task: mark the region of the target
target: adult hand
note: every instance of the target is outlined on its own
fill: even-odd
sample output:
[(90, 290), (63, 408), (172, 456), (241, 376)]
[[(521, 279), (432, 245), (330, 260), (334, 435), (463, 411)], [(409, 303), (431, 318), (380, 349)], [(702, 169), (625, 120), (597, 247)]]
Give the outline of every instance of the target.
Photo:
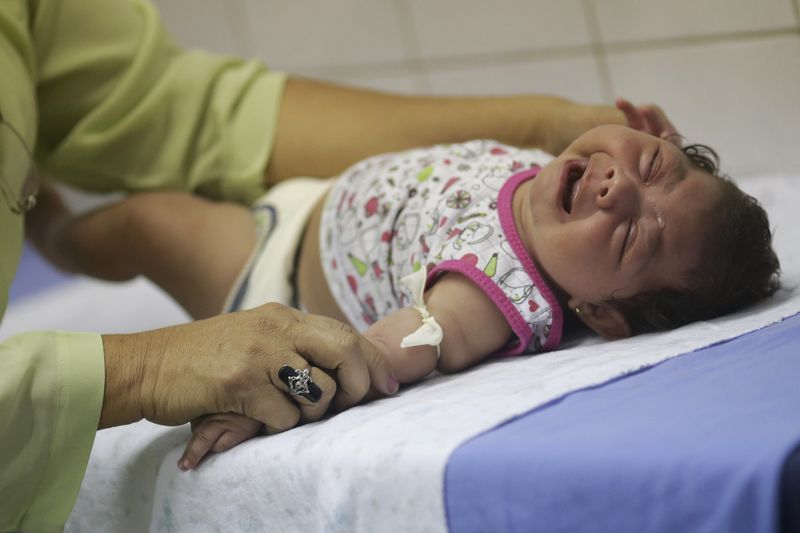
[(595, 127), (608, 124), (626, 124), (626, 118), (620, 109), (607, 105), (586, 104), (555, 99), (540, 111), (533, 111), (534, 116), (538, 114), (542, 116), (542, 121), (529, 120), (531, 130), (528, 136), (531, 139), (542, 138), (541, 142), (532, 141), (524, 144), (538, 147), (551, 154), (558, 155), (577, 138), (587, 131)]
[[(279, 304), (271, 303), (254, 309), (215, 317), (187, 324), (142, 333), (103, 336), (106, 364), (106, 386), (100, 422), (100, 428), (129, 423), (144, 418), (164, 425), (178, 425), (205, 414), (230, 412), (243, 414), (260, 421), (272, 432), (286, 430), (296, 425), (300, 419), (313, 420), (321, 418), (331, 403), (338, 409), (351, 407), (369, 391), (370, 384), (385, 394), (397, 392), (398, 382), (379, 350), (350, 327), (332, 319), (303, 313)], [(284, 364), (300, 370), (308, 368), (312, 379), (323, 392), (317, 402), (288, 396), (288, 386), (278, 377), (279, 370)]]
[(625, 116), (628, 126), (634, 129), (642, 131), (669, 141), (679, 147), (682, 145), (682, 137), (661, 108), (654, 104), (633, 105), (629, 100), (622, 98), (617, 98), (615, 102), (616, 106)]

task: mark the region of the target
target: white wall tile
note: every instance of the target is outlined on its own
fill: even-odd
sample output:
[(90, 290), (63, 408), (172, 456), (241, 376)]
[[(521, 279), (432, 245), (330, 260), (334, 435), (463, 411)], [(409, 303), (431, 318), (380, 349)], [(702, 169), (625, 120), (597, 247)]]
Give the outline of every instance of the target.
[(581, 0), (543, 1), (519, 0), (407, 0), (411, 10), (415, 33), (422, 57), (458, 56), (565, 46), (587, 45), (590, 41)]
[(220, 53), (246, 55), (248, 51), (243, 49), (243, 42), (236, 26), (239, 19), (238, 14), (234, 12), (242, 8), (242, 0), (229, 0), (225, 2), (218, 0), (153, 0), (168, 30), (182, 46), (193, 48), (199, 48)]
[(800, 151), (797, 144), (800, 139), (800, 36), (785, 36), (709, 45), (683, 46), (669, 49), (609, 54), (608, 59), (614, 89), (618, 94), (640, 102), (656, 102), (664, 108), (690, 142), (703, 142), (718, 150), (725, 170), (733, 175), (748, 175), (775, 172), (800, 172)]
[(267, 0), (243, 0), (246, 7), (245, 24), (254, 41), (257, 54), (273, 67), (283, 69), (312, 68), (403, 60), (409, 56), (401, 35), (400, 19), (394, 3), (368, 0), (295, 0), (289, 1)]
[(428, 74), (433, 92), (437, 94), (463, 94), (468, 95), (530, 93), (541, 93), (557, 95), (588, 103), (601, 103), (604, 99), (597, 67), (594, 57), (588, 54), (584, 56), (560, 58), (551, 58), (519, 63), (486, 64), (460, 68), (445, 68), (431, 69)]
[(603, 40), (607, 42), (619, 42), (746, 31), (766, 30), (791, 27), (795, 26), (795, 18), (792, 5), (786, 0), (599, 0), (594, 4)]

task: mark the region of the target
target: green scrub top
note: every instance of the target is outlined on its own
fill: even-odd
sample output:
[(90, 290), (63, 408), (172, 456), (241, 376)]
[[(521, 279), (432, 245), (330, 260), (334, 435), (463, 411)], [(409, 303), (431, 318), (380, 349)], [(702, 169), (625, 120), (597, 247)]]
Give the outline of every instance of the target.
[[(34, 151), (39, 173), (83, 189), (102, 191), (172, 189), (196, 191), (208, 196), (250, 203), (262, 193), (263, 174), (271, 151), (285, 75), (267, 70), (261, 63), (182, 50), (164, 32), (154, 8), (143, 0), (1, 0), (0, 5), (0, 112)], [(104, 363), (101, 335), (84, 333), (37, 332), (15, 336), (0, 345), (0, 531), (61, 531), (80, 487), (99, 419), (104, 387)], [(22, 248), (23, 218), (13, 214), (0, 196), (0, 317), (4, 312)], [(1, 155), (11, 149), (2, 145)]]

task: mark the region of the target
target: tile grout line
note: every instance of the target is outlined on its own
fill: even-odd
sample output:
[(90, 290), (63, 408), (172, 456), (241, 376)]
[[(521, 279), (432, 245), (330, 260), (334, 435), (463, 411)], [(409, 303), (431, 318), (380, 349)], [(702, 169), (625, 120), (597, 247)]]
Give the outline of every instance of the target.
[(738, 42), (766, 38), (793, 35), (798, 33), (798, 29), (794, 27), (785, 27), (768, 30), (758, 30), (698, 35), (691, 35), (645, 40), (610, 42), (604, 44), (606, 52), (617, 52), (646, 51), (680, 47)]
[(584, 15), (591, 40), (592, 53), (595, 59), (604, 99), (608, 103), (613, 102), (614, 93), (613, 84), (607, 59), (602, 37), (602, 33), (599, 22), (592, 0), (582, 0)]
[(618, 53), (660, 50), (701, 45), (731, 43), (764, 38), (799, 35), (800, 31), (795, 27), (779, 29), (719, 34), (700, 36), (690, 36), (622, 42), (610, 42), (586, 45), (561, 46), (557, 47), (507, 51), (457, 56), (425, 58), (376, 62), (330, 65), (321, 65), (308, 67), (316, 71), (335, 71), (353, 74), (366, 73), (390, 73), (401, 68), (422, 69), (426, 71), (432, 68), (453, 69), (489, 65), (516, 64), (525, 61), (533, 61), (547, 59), (568, 58), (597, 53), (601, 50), (603, 65), (607, 68), (607, 57), (609, 53)]
[(388, 70), (395, 69), (405, 66), (416, 66), (442, 68), (460, 68), (481, 65), (515, 64), (524, 61), (562, 57), (566, 58), (584, 55), (591, 53), (591, 47), (587, 45), (571, 46), (522, 50), (517, 50), (489, 53), (420, 59), (415, 61), (407, 60), (395, 60), (375, 62), (332, 65), (320, 65), (309, 67), (317, 70), (346, 69), (353, 72), (364, 70)]
[(421, 51), (419, 46), (418, 35), (411, 10), (407, 0), (394, 0), (393, 4), (395, 12), (399, 21), (400, 31), (407, 56), (405, 63), (415, 77), (415, 84), (420, 92), (427, 93), (431, 92), (431, 85), (426, 65), (422, 57)]

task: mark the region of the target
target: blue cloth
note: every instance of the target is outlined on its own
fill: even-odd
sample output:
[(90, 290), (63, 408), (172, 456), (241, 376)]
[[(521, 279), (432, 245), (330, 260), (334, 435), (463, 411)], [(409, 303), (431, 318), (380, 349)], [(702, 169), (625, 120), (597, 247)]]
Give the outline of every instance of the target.
[(29, 245), (25, 243), (15, 279), (9, 290), (9, 301), (13, 302), (32, 295), (45, 289), (51, 288), (72, 278), (73, 276), (57, 270), (44, 260), (38, 252)]
[(789, 453), (800, 443), (800, 314), (777, 324), (677, 358), (595, 388), (578, 391), (509, 422), (462, 445), (452, 456), (446, 469), (445, 498), (449, 527), (452, 532), (493, 531), (625, 533), (629, 532), (775, 532), (778, 526), (778, 498), (781, 468)]

